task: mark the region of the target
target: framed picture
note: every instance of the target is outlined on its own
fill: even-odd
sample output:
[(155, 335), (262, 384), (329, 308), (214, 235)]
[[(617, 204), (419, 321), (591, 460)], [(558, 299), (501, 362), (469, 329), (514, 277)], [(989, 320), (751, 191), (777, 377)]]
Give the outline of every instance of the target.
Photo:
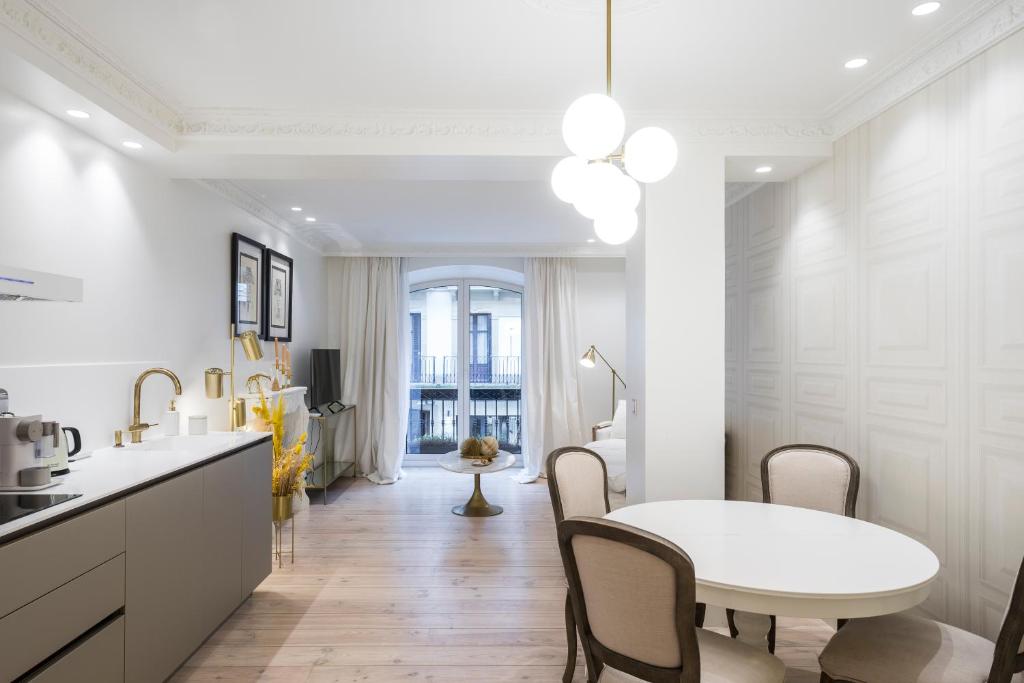
[(266, 304), (264, 312), (265, 326), (265, 340), (277, 339), (283, 342), (291, 341), (293, 266), (293, 259), (268, 248), (265, 250), (264, 267), (264, 290), (266, 294)]
[(231, 321), (236, 327), (236, 334), (251, 330), (255, 331), (258, 335), (262, 335), (264, 328), (265, 285), (263, 276), (265, 256), (263, 245), (235, 232), (232, 237), (231, 288), (230, 295)]

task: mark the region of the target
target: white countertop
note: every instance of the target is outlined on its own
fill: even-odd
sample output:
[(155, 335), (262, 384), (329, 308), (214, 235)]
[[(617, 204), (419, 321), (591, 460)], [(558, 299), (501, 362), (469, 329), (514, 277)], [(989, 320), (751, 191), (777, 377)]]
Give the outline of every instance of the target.
[(693, 500), (655, 502), (623, 507), (605, 516), (661, 536), (681, 547), (693, 560), (699, 602), (751, 612), (799, 617), (852, 618), (881, 615), (905, 610), (924, 601), (940, 567), (936, 555), (920, 542), (893, 530), (857, 519), (802, 508), (739, 501)]
[[(30, 528), (34, 530), (76, 511), (80, 511), (203, 464), (222, 455), (271, 437), (267, 432), (212, 432), (203, 436), (183, 436), (167, 437), (155, 435), (139, 444), (128, 444), (123, 448), (104, 448), (93, 451), (91, 457), (70, 463), (70, 473), (59, 478), (62, 483), (36, 492), (41, 494), (82, 493), (79, 497), (27, 515), (0, 526), (0, 544), (20, 535)], [(21, 495), (17, 493), (0, 493), (0, 495)]]

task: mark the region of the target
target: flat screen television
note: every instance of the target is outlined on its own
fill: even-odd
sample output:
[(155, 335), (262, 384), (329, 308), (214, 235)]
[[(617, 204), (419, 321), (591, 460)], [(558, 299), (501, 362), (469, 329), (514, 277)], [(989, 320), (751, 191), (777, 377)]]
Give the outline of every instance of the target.
[(344, 407), (341, 400), (340, 353), (339, 349), (312, 349), (310, 357), (310, 410), (317, 410), (324, 408), (329, 412), (336, 412)]

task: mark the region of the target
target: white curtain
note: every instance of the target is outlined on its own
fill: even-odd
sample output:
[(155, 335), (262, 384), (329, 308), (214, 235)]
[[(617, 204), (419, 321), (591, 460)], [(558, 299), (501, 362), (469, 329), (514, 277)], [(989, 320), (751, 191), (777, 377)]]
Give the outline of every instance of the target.
[[(408, 308), (408, 279), (403, 258), (329, 258), (328, 269), (328, 338), (330, 346), (340, 348), (343, 402), (357, 404), (354, 416), (357, 437), (354, 456), (357, 472), (380, 484), (394, 483), (403, 476), (401, 467), (404, 456), (408, 414), (409, 323)], [(335, 453), (343, 453), (350, 437), (342, 424), (335, 434)]]
[(543, 469), (547, 454), (555, 448), (582, 444), (583, 425), (582, 404), (577, 372), (579, 356), (583, 352), (578, 343), (576, 266), (574, 259), (552, 258), (528, 258), (525, 267), (524, 382), (524, 413), (527, 419), (524, 469), (519, 481), (526, 483), (535, 481)]

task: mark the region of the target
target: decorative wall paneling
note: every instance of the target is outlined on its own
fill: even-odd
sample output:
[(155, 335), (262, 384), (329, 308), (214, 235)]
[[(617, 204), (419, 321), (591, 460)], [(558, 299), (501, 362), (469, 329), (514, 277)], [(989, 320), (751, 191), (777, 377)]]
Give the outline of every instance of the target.
[(942, 561), (941, 577), (922, 611), (992, 637), (997, 632), (1024, 549), (1024, 187), (1024, 32), (1018, 32), (978, 57), (837, 141), (834, 158), (786, 184), (769, 184), (727, 208), (726, 222), (728, 495), (759, 501), (758, 463), (766, 451), (787, 441), (808, 441), (839, 447), (857, 459), (863, 471), (858, 516), (912, 535), (932, 548)]

